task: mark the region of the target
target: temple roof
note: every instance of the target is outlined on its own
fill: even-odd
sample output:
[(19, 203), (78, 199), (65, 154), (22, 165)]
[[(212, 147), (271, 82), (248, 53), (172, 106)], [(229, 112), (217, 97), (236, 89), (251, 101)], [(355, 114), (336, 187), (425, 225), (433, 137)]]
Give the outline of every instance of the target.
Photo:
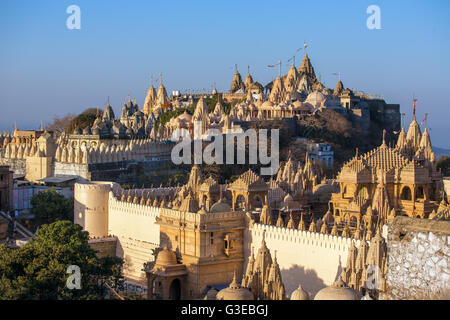
[(246, 190), (251, 189), (268, 189), (268, 187), (266, 183), (258, 176), (252, 171), (249, 169), (248, 171), (244, 173), (235, 181), (229, 186), (229, 190), (238, 189), (242, 189)]

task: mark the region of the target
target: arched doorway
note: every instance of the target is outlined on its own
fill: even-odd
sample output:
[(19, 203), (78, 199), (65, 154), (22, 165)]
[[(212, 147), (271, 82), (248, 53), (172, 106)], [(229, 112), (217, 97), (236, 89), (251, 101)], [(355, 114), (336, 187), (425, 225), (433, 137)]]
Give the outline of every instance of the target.
[(412, 200), (411, 189), (408, 187), (404, 187), (402, 190), (401, 195), (401, 199), (404, 200)]
[(170, 286), (169, 293), (169, 300), (180, 300), (181, 298), (181, 284), (179, 279), (174, 279), (171, 284)]

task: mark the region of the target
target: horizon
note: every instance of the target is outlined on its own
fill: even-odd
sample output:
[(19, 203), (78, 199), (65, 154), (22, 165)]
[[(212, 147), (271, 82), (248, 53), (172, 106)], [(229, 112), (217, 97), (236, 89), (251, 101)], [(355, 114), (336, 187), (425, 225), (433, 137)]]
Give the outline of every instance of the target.
[[(210, 92), (215, 82), (218, 91), (229, 91), (235, 63), (244, 79), (249, 65), (252, 78), (264, 85), (278, 75), (278, 68), (266, 68), (282, 60), (282, 73), (286, 74), (290, 66), (288, 61), (304, 43), (308, 44), (308, 55), (317, 75), (328, 88), (334, 88), (339, 78), (334, 73), (340, 73), (345, 87), (383, 96), (386, 103), (400, 104), (400, 112), (406, 114), (404, 121), (406, 130), (412, 118), (413, 95), (417, 100), (417, 119), (420, 124), (428, 112), (428, 128), (433, 146), (450, 150), (446, 117), (450, 116), (444, 96), (450, 85), (447, 75), (450, 71), (450, 43), (450, 3), (443, 1), (424, 3), (417, 1), (376, 1), (348, 1), (344, 6), (329, 0), (326, 4), (283, 1), (274, 5), (267, 1), (212, 3), (201, 1), (190, 3), (175, 1), (169, 3), (85, 1), (36, 2), (24, 1), (7, 1), (2, 3), (0, 30), (4, 50), (1, 54), (0, 101), (3, 114), (0, 120), (0, 130), (12, 131), (15, 120), (19, 129), (38, 129), (41, 122), (50, 123), (55, 116), (63, 116), (69, 113), (77, 114), (88, 108), (97, 107), (104, 109), (108, 98), (116, 115), (129, 94), (142, 107), (152, 74), (156, 88), (156, 80), (161, 72), (167, 92), (193, 90)], [(367, 6), (377, 4), (381, 10), (381, 30), (369, 30), (366, 26)], [(74, 3), (81, 8), (81, 30), (68, 30), (66, 8)], [(300, 65), (305, 51), (299, 50), (296, 56), (296, 68)]]

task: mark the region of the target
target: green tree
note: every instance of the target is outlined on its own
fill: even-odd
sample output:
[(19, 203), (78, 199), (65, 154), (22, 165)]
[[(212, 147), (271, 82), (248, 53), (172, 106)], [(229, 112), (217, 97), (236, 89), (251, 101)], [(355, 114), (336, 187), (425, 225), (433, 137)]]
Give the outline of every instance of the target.
[(102, 110), (98, 110), (95, 108), (89, 108), (85, 110), (80, 114), (73, 119), (67, 129), (67, 133), (72, 133), (75, 128), (79, 128), (83, 129), (88, 126), (92, 127), (96, 118), (97, 118), (97, 111), (100, 115), (104, 112)]
[(437, 170), (441, 172), (443, 176), (450, 176), (450, 157), (448, 156), (441, 156), (438, 160), (436, 164), (436, 166)]
[[(14, 300), (18, 299), (33, 300), (52, 300), (56, 299), (69, 300), (104, 299), (108, 290), (107, 285), (113, 288), (123, 288), (123, 278), (121, 274), (123, 260), (117, 257), (110, 257), (98, 258), (95, 251), (88, 245), (88, 233), (82, 230), (81, 226), (73, 224), (68, 221), (59, 221), (49, 225), (45, 225), (36, 233), (36, 237), (28, 242), (25, 246), (19, 249), (14, 249), (4, 245), (0, 245), (0, 299)], [(68, 289), (67, 281), (71, 274), (66, 271), (70, 265), (79, 266), (81, 274), (80, 289)]]
[(59, 194), (52, 188), (45, 191), (39, 193), (32, 197), (31, 202), (32, 207), (31, 211), (35, 216), (36, 220), (40, 223), (49, 223), (54, 222), (58, 220), (68, 220), (73, 221), (73, 214), (74, 206), (73, 199), (68, 199), (63, 196)]

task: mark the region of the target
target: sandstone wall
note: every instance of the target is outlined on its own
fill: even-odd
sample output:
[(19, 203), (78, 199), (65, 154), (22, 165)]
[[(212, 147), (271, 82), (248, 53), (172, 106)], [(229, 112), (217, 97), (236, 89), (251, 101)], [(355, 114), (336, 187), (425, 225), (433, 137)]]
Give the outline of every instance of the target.
[(54, 175), (76, 175), (88, 180), (90, 180), (91, 176), (87, 164), (69, 163), (58, 162), (54, 162)]
[(109, 195), (109, 207), (108, 234), (118, 237), (118, 243), (116, 251), (116, 255), (124, 259), (124, 276), (141, 281), (145, 281), (145, 274), (142, 270), (144, 262), (154, 261), (153, 250), (160, 246), (160, 230), (159, 225), (155, 224), (156, 219), (159, 215), (160, 208), (153, 207), (125, 202), (118, 201), (111, 192)]
[(388, 264), (387, 283), (388, 289), (383, 298), (388, 299), (450, 299), (450, 221), (440, 221), (402, 217), (397, 217), (389, 227), (388, 236)]
[(15, 159), (5, 158), (1, 158), (0, 161), (0, 165), (6, 165), (10, 167), (10, 170), (14, 172), (14, 174), (21, 174), (25, 175), (26, 173), (26, 159)]
[(84, 230), (88, 231), (91, 237), (98, 237), (102, 238), (108, 236), (108, 198), (110, 190), (114, 187), (114, 183), (103, 182), (87, 182), (85, 183), (76, 183), (74, 189), (74, 223), (78, 224), (83, 227)]

